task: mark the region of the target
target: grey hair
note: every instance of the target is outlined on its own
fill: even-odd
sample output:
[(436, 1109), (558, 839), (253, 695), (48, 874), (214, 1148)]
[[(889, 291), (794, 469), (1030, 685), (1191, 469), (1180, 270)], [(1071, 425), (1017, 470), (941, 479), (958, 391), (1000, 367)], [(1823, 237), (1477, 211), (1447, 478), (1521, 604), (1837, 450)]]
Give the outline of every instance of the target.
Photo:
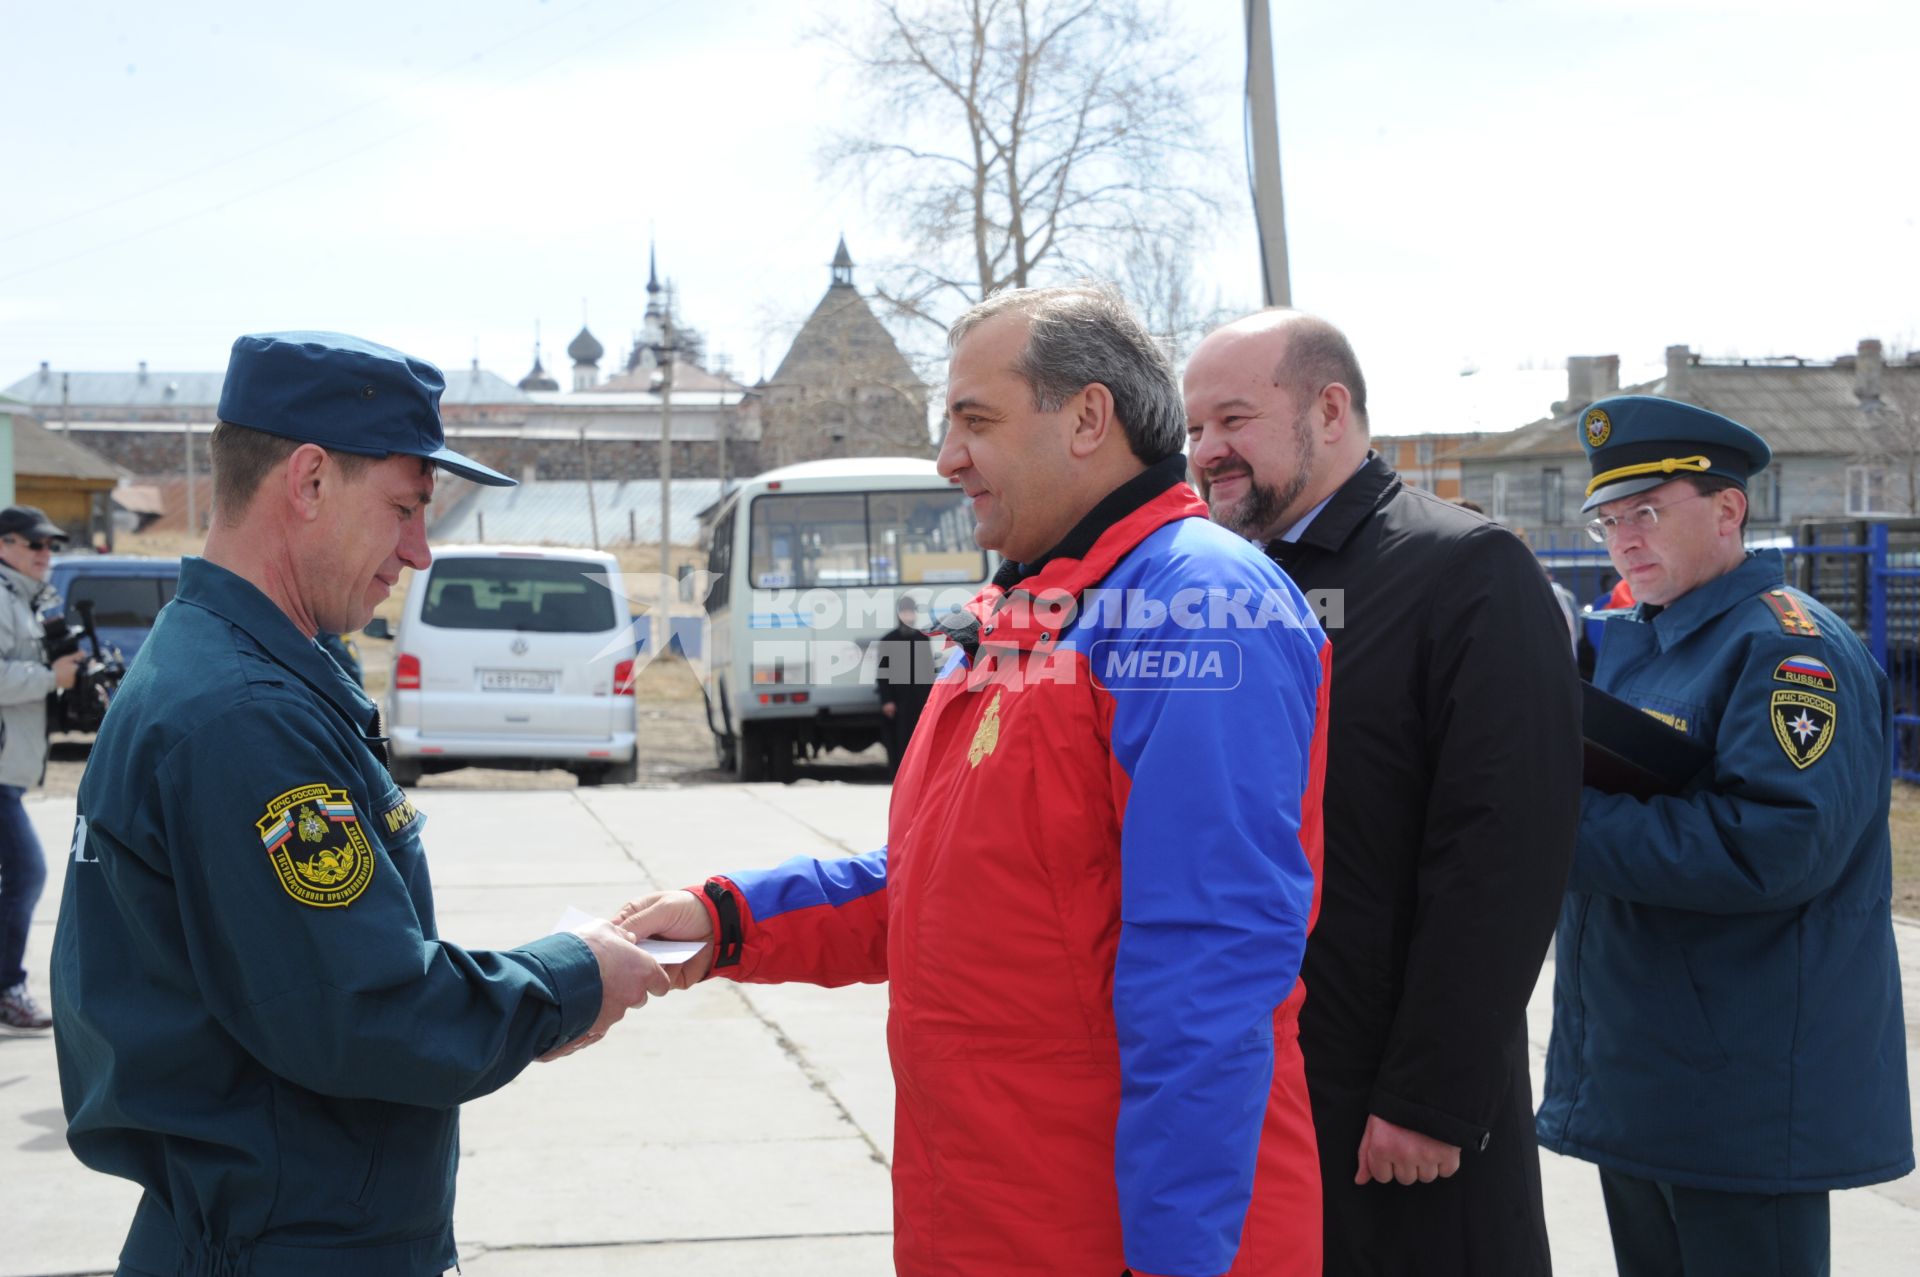
[(1182, 452), (1186, 433), (1184, 406), (1171, 364), (1115, 287), (1106, 283), (1086, 282), (1066, 286), (1001, 291), (972, 307), (953, 324), (947, 339), (950, 354), (975, 327), (1004, 314), (1020, 314), (1029, 320), (1028, 340), (1013, 367), (1031, 387), (1035, 409), (1045, 412), (1057, 411), (1067, 399), (1094, 382), (1105, 386), (1112, 395), (1117, 418), (1134, 455), (1149, 465)]

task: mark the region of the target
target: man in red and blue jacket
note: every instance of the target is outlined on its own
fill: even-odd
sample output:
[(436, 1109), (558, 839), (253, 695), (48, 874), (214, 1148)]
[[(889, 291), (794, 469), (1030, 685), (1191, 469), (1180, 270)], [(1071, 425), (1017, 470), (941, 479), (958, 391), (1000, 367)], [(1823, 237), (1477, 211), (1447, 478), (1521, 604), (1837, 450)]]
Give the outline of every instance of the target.
[(902, 1274), (1276, 1275), (1320, 1272), (1318, 1161), (1297, 1038), (1298, 968), (1316, 905), (1330, 649), (1297, 590), (1265, 555), (1216, 525), (1184, 479), (1184, 410), (1166, 360), (1111, 290), (1080, 287), (1001, 294), (955, 325), (942, 468), (970, 497), (981, 545), (1002, 551), (1007, 565), (948, 631), (952, 650), (902, 762), (882, 850), (840, 860), (799, 859), (633, 902), (621, 919), (639, 933), (715, 941), (679, 978), (837, 983), (890, 981), (889, 1048), (898, 1091), (894, 1174), (897, 1271)]

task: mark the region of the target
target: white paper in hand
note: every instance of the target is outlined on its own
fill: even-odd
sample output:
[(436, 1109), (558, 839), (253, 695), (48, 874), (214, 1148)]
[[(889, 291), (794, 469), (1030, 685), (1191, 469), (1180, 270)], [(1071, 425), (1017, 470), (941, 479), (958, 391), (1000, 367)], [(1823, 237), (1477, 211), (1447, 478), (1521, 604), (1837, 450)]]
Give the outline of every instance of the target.
[[(673, 966), (681, 964), (692, 958), (706, 946), (704, 942), (647, 938), (639, 941), (638, 946), (663, 966)], [(596, 920), (596, 916), (569, 905), (552, 928), (552, 933), (570, 932)]]

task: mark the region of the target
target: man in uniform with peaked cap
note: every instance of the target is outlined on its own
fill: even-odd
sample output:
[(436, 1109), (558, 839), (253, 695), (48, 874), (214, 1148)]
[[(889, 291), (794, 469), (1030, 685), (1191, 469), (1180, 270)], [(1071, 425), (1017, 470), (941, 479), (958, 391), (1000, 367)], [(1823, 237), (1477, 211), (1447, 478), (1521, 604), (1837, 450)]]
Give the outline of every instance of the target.
[(1579, 424), (1593, 474), (1583, 509), (1638, 603), (1629, 615), (1607, 620), (1597, 686), (1710, 748), (1715, 761), (1686, 793), (1646, 799), (1585, 789), (1576, 855), (1557, 935), (1553, 1030), (1537, 1133), (1544, 1147), (1597, 1163), (1622, 1277), (1827, 1273), (1828, 1191), (1894, 1179), (1913, 1169), (1899, 972), (1891, 924), (1889, 826), (1891, 707), (1886, 678), (1848, 626), (1810, 596), (1787, 586), (1779, 550), (1745, 551), (1746, 482), (1770, 462), (1769, 446), (1750, 429), (1699, 407), (1655, 397), (1623, 396), (1594, 403)]
[(605, 921), (504, 951), (467, 950), (439, 939), (421, 834), (426, 819), (389, 776), (377, 710), (314, 638), (363, 626), (405, 567), (428, 568), (424, 522), (437, 468), (496, 486), (513, 481), (445, 446), (437, 409), (444, 379), (433, 365), (349, 336), (307, 332), (248, 335), (235, 342), (213, 437), (214, 515), (203, 557), (184, 559), (178, 588), (112, 704), (82, 784), (54, 950), (52, 996), (69, 1143), (82, 1162), (144, 1188), (121, 1258), (120, 1273), (217, 1277), (426, 1277), (456, 1264), (451, 1225), (459, 1103), (502, 1087), (538, 1056), (595, 1039), (630, 1006), (668, 988), (663, 971)]

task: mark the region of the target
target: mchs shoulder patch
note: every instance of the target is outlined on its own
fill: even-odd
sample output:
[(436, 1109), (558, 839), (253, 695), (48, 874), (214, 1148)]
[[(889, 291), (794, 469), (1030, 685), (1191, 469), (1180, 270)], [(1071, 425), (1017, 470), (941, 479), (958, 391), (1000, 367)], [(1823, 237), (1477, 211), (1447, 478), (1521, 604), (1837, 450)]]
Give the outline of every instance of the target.
[(268, 803), (265, 814), (255, 823), (283, 889), (296, 901), (314, 907), (337, 907), (349, 904), (364, 892), (374, 873), (375, 855), (365, 836), (347, 790), (317, 782), (290, 789)]
[(421, 819), (421, 814), (411, 801), (402, 794), (397, 802), (380, 812), (375, 826), (387, 838), (397, 837), (411, 830)]

